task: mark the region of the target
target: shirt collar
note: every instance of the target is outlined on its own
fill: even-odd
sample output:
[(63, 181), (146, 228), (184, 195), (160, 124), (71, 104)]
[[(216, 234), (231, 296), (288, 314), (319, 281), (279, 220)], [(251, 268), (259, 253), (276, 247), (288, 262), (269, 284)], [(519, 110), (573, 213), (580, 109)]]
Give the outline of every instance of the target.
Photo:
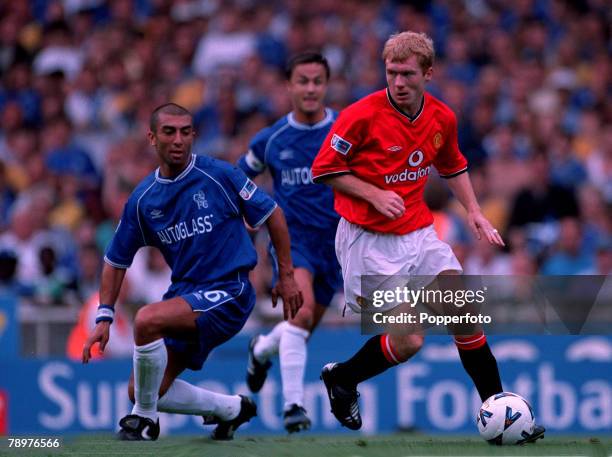
[(187, 167), (177, 176), (173, 178), (165, 178), (160, 175), (160, 168), (158, 167), (155, 172), (155, 178), (157, 182), (164, 184), (170, 184), (178, 181), (182, 179), (194, 168), (195, 164), (196, 155), (192, 153), (191, 159)]
[(311, 130), (318, 129), (324, 126), (333, 121), (333, 113), (331, 109), (325, 107), (325, 117), (320, 121), (312, 125), (303, 123), (297, 121), (293, 112), (291, 112), (287, 115), (288, 123), (293, 127), (297, 129), (304, 130)]
[(403, 116), (407, 118), (411, 122), (415, 122), (419, 117), (423, 111), (425, 102), (425, 94), (423, 94), (421, 104), (417, 112), (414, 116), (410, 116), (398, 106), (396, 102), (392, 98), (388, 88), (387, 87), (386, 92), (387, 98), (391, 106), (398, 112)]

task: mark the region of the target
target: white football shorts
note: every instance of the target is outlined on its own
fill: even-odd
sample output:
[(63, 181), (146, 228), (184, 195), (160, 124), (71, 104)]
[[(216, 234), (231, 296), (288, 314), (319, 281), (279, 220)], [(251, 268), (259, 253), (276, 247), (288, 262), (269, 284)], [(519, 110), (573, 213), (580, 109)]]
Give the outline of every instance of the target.
[[(417, 230), (404, 235), (387, 234), (371, 232), (342, 218), (338, 226), (335, 240), (336, 254), (342, 269), (345, 299), (348, 306), (357, 313), (361, 312), (362, 299), (362, 275), (381, 275), (385, 277), (375, 278), (381, 282), (374, 288), (387, 290), (407, 286), (416, 289), (427, 286), (443, 271), (452, 270), (462, 273), (463, 269), (449, 245), (439, 239), (432, 225)], [(377, 311), (384, 311), (394, 308), (400, 303), (389, 303)], [(371, 290), (371, 284), (367, 287)]]

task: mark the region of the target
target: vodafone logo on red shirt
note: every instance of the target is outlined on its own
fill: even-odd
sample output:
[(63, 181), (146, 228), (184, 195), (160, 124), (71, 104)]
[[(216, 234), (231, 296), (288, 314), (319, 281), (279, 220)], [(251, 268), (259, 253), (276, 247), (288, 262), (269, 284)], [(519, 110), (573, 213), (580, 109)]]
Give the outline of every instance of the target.
[(415, 171), (407, 168), (401, 172), (393, 174), (384, 175), (385, 183), (390, 184), (400, 182), (414, 182), (429, 175), (431, 166), (421, 167), (418, 166), (424, 161), (424, 153), (420, 150), (415, 150), (409, 155), (408, 164), (413, 168), (418, 167)]
[(422, 162), (424, 158), (424, 153), (420, 150), (415, 150), (415, 151), (411, 153), (408, 159), (408, 162), (410, 166), (415, 167), (419, 166)]

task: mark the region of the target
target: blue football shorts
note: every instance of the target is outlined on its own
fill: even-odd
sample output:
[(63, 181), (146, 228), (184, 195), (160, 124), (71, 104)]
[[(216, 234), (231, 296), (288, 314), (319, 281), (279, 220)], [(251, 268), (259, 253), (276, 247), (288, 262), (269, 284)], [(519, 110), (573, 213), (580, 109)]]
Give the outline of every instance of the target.
[[(334, 231), (327, 236), (320, 233), (301, 234), (291, 233), (291, 252), (294, 268), (305, 268), (312, 274), (314, 294), (316, 303), (328, 308), (335, 293), (342, 289), (342, 278), (341, 269), (336, 256)], [(276, 284), (278, 277), (278, 264), (274, 248), (270, 245), (268, 250), (272, 260), (273, 274), (273, 283)]]
[(196, 323), (198, 331), (197, 339), (164, 338), (167, 347), (176, 352), (183, 353), (188, 358), (187, 367), (193, 370), (200, 370), (212, 350), (230, 339), (240, 331), (246, 322), (255, 304), (255, 292), (248, 279), (248, 273), (236, 274), (236, 280), (230, 280), (214, 283), (180, 296), (188, 302), (197, 316)]

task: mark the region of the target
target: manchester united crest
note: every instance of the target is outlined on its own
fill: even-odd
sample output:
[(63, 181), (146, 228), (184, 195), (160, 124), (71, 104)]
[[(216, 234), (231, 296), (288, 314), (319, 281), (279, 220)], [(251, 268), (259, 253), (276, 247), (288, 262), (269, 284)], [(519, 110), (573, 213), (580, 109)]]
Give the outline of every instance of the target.
[(438, 149), (441, 147), (442, 143), (442, 134), (439, 132), (438, 132), (434, 135), (433, 140), (434, 146), (437, 150)]

